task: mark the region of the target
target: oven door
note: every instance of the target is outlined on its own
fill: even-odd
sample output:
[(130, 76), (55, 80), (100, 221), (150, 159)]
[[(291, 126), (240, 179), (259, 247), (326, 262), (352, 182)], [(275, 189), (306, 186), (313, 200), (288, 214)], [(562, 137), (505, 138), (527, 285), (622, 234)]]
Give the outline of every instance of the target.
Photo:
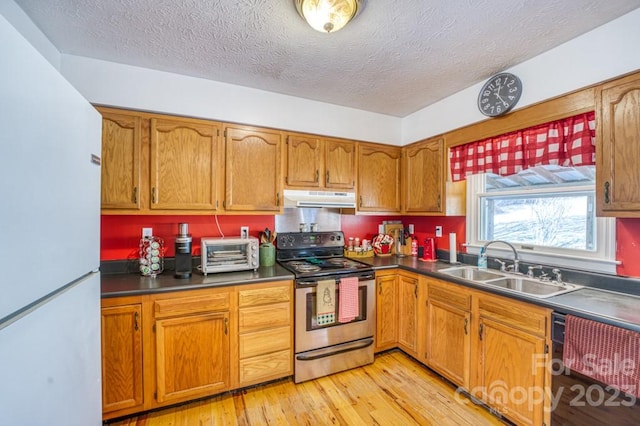
[[(336, 322), (328, 325), (319, 325), (317, 321), (316, 302), (316, 285), (309, 281), (303, 285), (297, 286), (295, 297), (295, 352), (299, 353), (353, 341), (360, 339), (373, 337), (375, 329), (375, 281), (372, 274), (360, 278), (359, 285), (359, 314), (353, 321), (346, 323), (337, 322), (339, 306), (336, 307)], [(339, 300), (339, 287), (336, 283), (335, 298)]]

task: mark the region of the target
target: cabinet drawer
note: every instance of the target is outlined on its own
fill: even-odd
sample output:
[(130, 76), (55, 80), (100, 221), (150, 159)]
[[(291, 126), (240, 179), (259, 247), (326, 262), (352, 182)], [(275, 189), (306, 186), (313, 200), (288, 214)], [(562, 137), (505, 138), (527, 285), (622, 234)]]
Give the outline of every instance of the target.
[(288, 303), (280, 303), (271, 305), (249, 308), (240, 309), (239, 314), (239, 333), (289, 325), (291, 322), (291, 305)]
[(239, 362), (239, 369), (240, 383), (243, 384), (255, 383), (287, 376), (292, 374), (292, 359), (293, 355), (291, 349), (287, 349), (282, 351), (246, 359)]
[(154, 318), (160, 318), (205, 312), (220, 311), (224, 311), (229, 309), (230, 303), (229, 293), (221, 293), (219, 294), (211, 294), (171, 299), (156, 300), (154, 306)]
[(550, 311), (546, 309), (519, 302), (497, 297), (491, 297), (481, 296), (479, 299), (479, 313), (481, 317), (488, 317), (512, 327), (518, 328), (524, 331), (543, 336), (546, 335), (547, 320), (550, 316)]
[(428, 290), (428, 298), (440, 301), (464, 311), (470, 311), (471, 307), (471, 294), (461, 287), (456, 285), (437, 281), (431, 281), (430, 279)]
[(244, 307), (262, 305), (283, 302), (287, 302), (291, 300), (291, 284), (287, 284), (281, 286), (243, 290), (239, 291), (239, 307)]
[(291, 327), (286, 326), (279, 328), (243, 334), (239, 335), (239, 355), (241, 359), (269, 353), (277, 351), (291, 348)]

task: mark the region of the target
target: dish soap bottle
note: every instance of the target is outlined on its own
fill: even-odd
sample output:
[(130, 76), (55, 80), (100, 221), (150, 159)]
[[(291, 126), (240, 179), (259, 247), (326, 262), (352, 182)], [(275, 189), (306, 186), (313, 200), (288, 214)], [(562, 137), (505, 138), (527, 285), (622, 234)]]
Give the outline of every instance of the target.
[(479, 269), (487, 270), (487, 260), (486, 249), (485, 247), (481, 247), (478, 257), (478, 261), (477, 265)]

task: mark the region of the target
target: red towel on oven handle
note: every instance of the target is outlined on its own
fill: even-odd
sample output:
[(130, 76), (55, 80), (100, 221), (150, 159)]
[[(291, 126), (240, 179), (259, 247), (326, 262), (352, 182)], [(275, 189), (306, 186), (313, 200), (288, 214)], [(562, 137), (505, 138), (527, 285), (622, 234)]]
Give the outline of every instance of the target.
[(359, 281), (357, 277), (349, 277), (340, 279), (339, 290), (339, 304), (338, 308), (339, 316), (338, 320), (340, 323), (344, 323), (352, 321), (359, 315)]
[(563, 364), (572, 370), (633, 395), (640, 397), (640, 333), (570, 315), (566, 315), (563, 357)]

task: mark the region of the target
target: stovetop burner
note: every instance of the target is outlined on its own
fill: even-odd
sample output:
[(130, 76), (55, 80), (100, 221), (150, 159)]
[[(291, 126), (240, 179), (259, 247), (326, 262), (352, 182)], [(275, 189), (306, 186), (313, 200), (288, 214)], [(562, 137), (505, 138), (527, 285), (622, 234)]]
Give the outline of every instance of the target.
[(323, 276), (323, 275), (351, 273), (371, 269), (371, 265), (367, 264), (347, 258), (341, 257), (328, 258), (324, 259), (311, 257), (313, 258), (300, 259), (285, 261), (278, 261), (282, 266), (295, 273), (297, 277)]

